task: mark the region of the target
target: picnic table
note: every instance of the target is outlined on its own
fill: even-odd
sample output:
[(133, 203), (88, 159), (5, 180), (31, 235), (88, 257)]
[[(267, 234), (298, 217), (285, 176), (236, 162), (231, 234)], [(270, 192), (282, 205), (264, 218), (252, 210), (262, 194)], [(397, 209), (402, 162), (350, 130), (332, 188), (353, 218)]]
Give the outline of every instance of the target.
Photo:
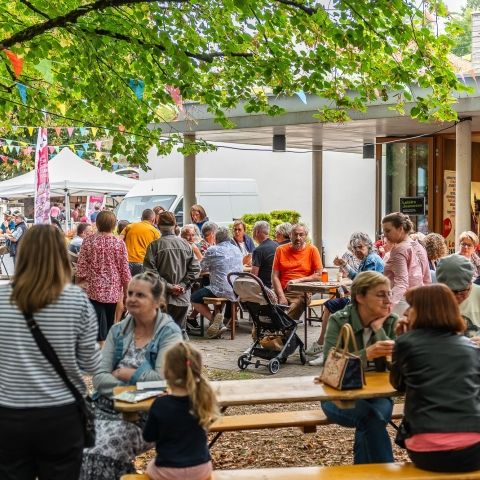
[(345, 278), (340, 281), (332, 281), (324, 282), (318, 281), (293, 283), (288, 285), (288, 291), (298, 293), (304, 293), (304, 305), (305, 303), (304, 312), (305, 321), (304, 330), (304, 342), (305, 350), (307, 347), (307, 326), (308, 298), (309, 294), (314, 294), (318, 293), (323, 294), (330, 294), (337, 298), (340, 297), (342, 288), (350, 286), (352, 282), (349, 278)]
[[(225, 408), (230, 406), (281, 403), (307, 402), (329, 400), (334, 402), (341, 408), (351, 408), (356, 400), (363, 399), (394, 396), (399, 394), (390, 384), (388, 372), (366, 372), (366, 384), (362, 389), (348, 390), (337, 390), (325, 385), (315, 382), (315, 376), (298, 377), (268, 378), (263, 379), (218, 381), (210, 382), (216, 395), (220, 406)], [(118, 412), (131, 413), (148, 411), (155, 398), (151, 398), (137, 403), (131, 403), (115, 400), (114, 407)], [(134, 390), (135, 386), (115, 387), (113, 392), (116, 394), (126, 390)]]

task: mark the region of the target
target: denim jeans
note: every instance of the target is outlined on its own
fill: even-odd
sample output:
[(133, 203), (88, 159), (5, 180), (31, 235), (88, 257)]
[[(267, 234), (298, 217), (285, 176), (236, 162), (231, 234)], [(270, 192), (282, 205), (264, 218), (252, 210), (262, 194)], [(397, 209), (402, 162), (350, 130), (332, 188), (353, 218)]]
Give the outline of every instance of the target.
[(342, 409), (338, 407), (332, 402), (329, 401), (321, 402), (321, 407), (328, 418), (333, 422), (345, 427), (356, 428), (354, 443), (354, 464), (381, 463), (386, 463), (393, 462), (393, 455), (391, 442), (386, 427), (391, 418), (393, 406), (393, 401), (389, 398), (373, 398), (375, 399), (357, 400), (354, 408), (348, 409)]

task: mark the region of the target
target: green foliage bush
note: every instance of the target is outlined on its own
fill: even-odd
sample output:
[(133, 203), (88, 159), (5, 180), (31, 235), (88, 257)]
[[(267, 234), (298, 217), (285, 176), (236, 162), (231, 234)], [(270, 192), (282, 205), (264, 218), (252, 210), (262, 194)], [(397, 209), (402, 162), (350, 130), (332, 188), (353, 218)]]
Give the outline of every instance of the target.
[(298, 222), (300, 218), (300, 213), (292, 210), (275, 210), (269, 213), (260, 213), (244, 214), (241, 218), (245, 223), (247, 227), (247, 234), (251, 235), (254, 224), (258, 221), (267, 221), (270, 225), (271, 229), (269, 234), (273, 235), (276, 227), (277, 226), (282, 223), (288, 222), (294, 224)]

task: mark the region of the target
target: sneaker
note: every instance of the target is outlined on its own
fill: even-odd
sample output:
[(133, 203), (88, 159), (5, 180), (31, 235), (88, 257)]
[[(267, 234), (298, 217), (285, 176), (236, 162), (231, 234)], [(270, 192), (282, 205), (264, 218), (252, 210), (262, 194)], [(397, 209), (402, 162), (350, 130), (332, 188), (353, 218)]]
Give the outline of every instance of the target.
[(224, 327), (223, 322), (223, 314), (219, 313), (215, 315), (213, 320), (207, 330), (207, 337), (211, 339), (216, 338), (218, 338), (221, 334), (221, 330), (226, 331), (226, 327)]
[(309, 360), (309, 365), (312, 366), (322, 366), (324, 362), (324, 357), (323, 353), (319, 353), (321, 354), (316, 358), (310, 361)]
[(198, 322), (196, 317), (194, 318), (187, 318), (187, 326), (191, 328), (197, 329), (201, 327), (200, 326)]
[(321, 345), (316, 341), (314, 341), (311, 345), (305, 352), (306, 355), (309, 356), (315, 356), (323, 352), (323, 345)]
[(209, 334), (207, 330), (207, 337), (209, 339), (216, 339), (221, 338), (222, 334), (228, 331), (228, 330), (225, 326), (221, 326), (220, 328), (216, 330), (212, 329), (211, 334), (210, 332)]

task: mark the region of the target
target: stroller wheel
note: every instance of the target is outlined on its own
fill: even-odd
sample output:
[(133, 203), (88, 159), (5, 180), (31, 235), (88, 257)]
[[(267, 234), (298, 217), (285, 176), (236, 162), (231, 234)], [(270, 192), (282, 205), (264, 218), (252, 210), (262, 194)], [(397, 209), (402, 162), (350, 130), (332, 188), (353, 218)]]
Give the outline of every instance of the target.
[(307, 360), (306, 358), (305, 349), (302, 347), (301, 347), (299, 352), (300, 360), (303, 366), (304, 365), (305, 365)]
[(239, 357), (237, 362), (239, 369), (244, 370), (247, 368), (250, 363), (247, 359), (248, 358), (248, 354), (244, 354)]
[(276, 358), (274, 358), (270, 360), (268, 364), (268, 368), (271, 374), (274, 374), (278, 372), (280, 368), (280, 361)]

